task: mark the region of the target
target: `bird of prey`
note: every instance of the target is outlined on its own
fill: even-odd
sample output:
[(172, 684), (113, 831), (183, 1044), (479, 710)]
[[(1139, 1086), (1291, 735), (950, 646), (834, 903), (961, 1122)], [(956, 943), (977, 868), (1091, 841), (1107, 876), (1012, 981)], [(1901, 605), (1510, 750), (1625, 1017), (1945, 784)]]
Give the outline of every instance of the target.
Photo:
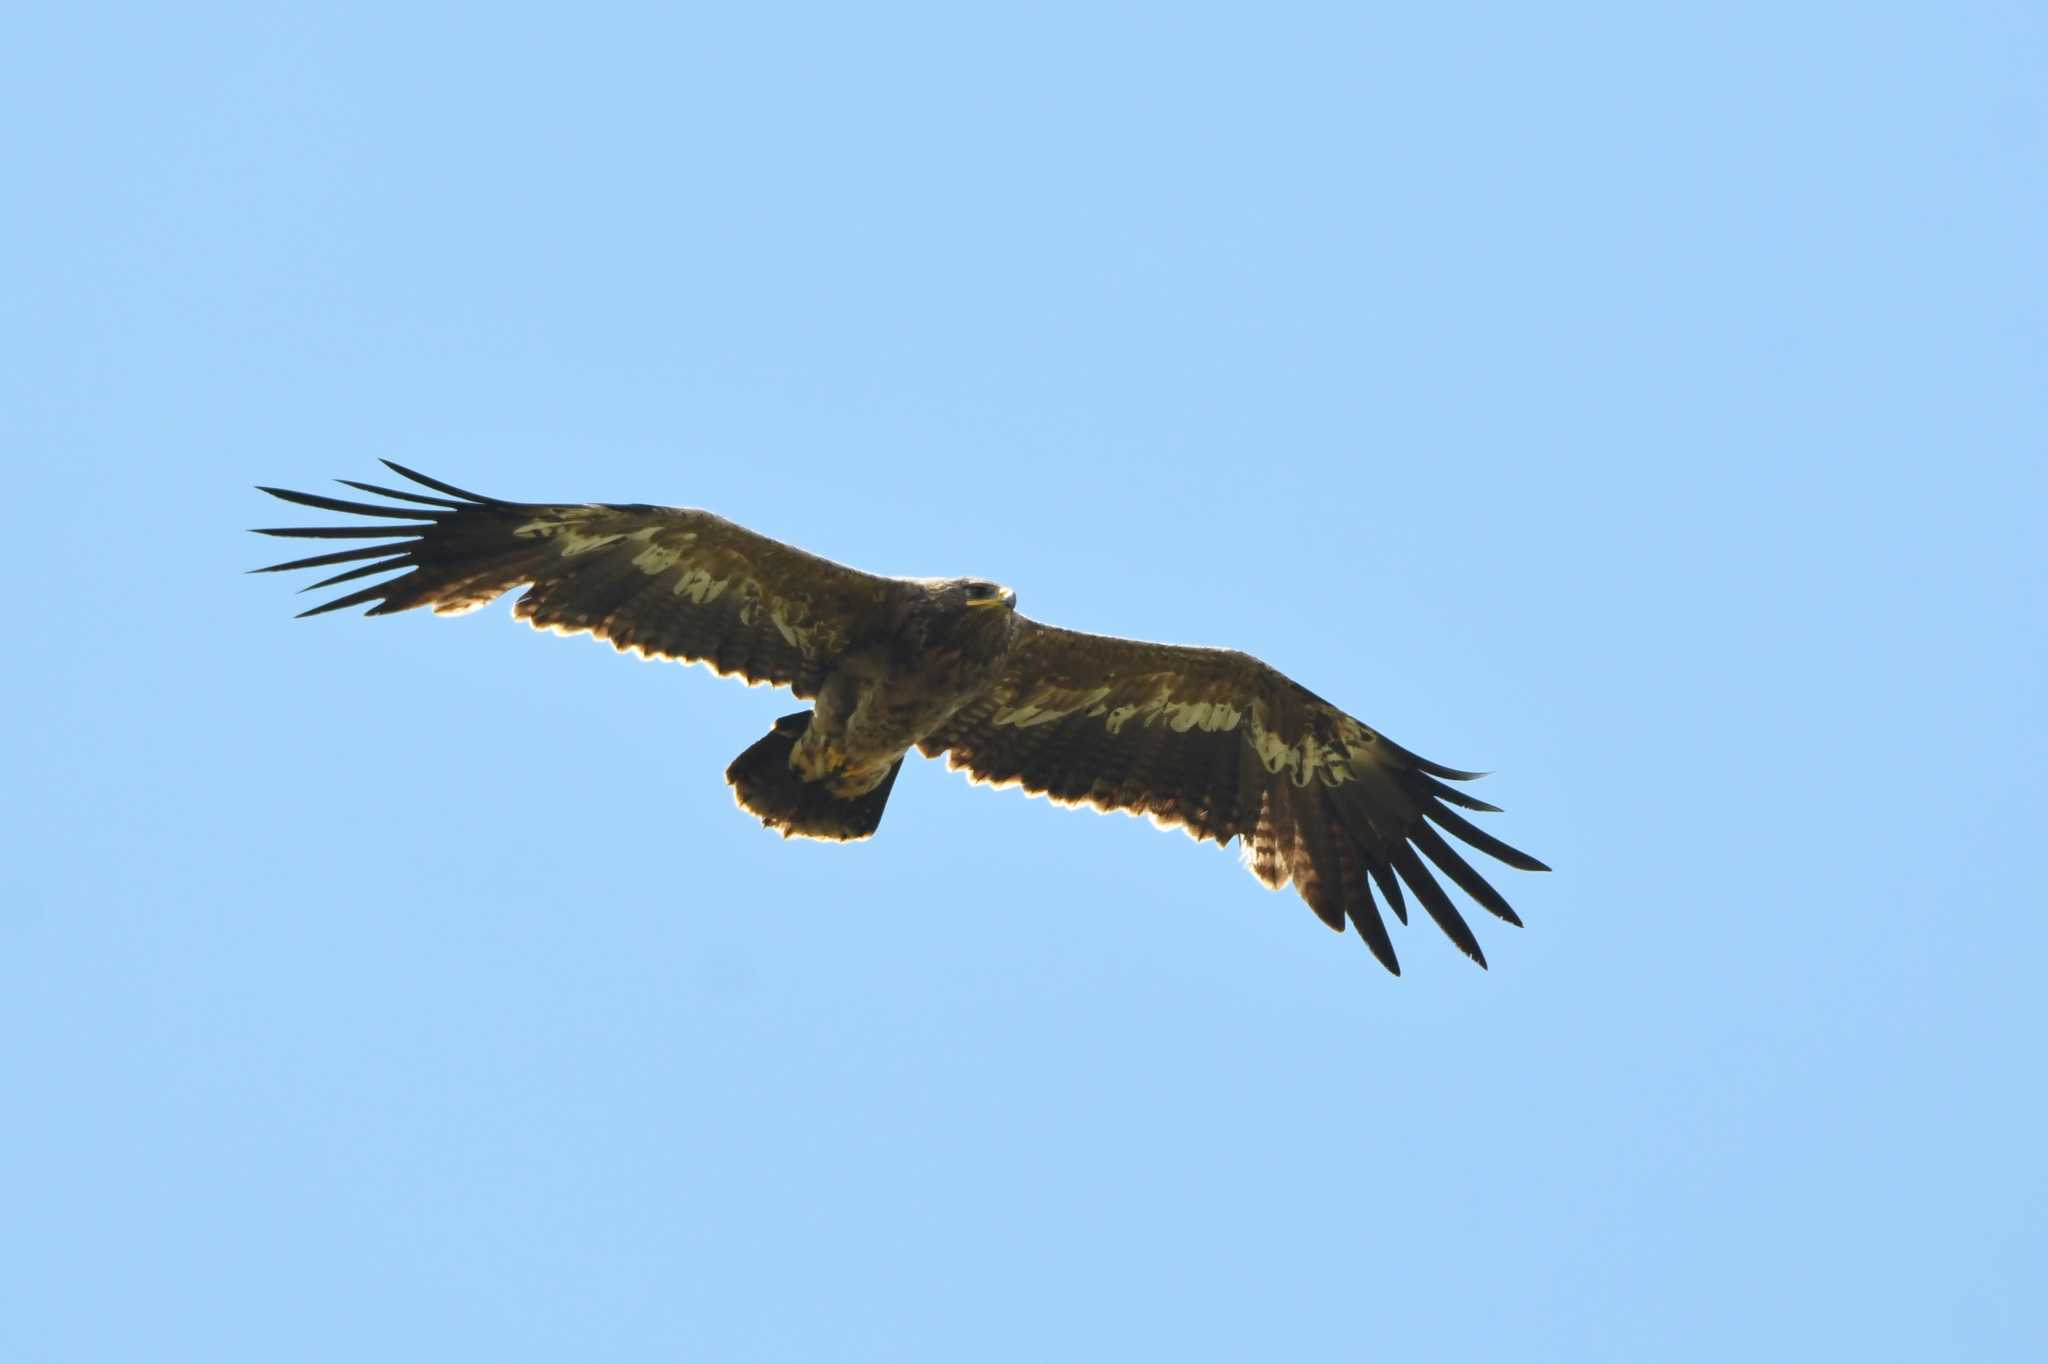
[(1409, 893), (1458, 947), (1483, 968), (1482, 948), (1430, 866), (1499, 918), (1520, 924), (1512, 908), (1443, 835), (1521, 870), (1548, 869), (1456, 812), (1495, 808), (1447, 784), (1481, 776), (1424, 760), (1247, 653), (1067, 631), (1018, 614), (1013, 590), (979, 578), (926, 579), (881, 577), (832, 562), (700, 510), (637, 504), (516, 503), (480, 496), (384, 460), (395, 473), (435, 495), (340, 479), (342, 484), (392, 502), (373, 504), (267, 487), (261, 490), (304, 507), (405, 523), (261, 529), (268, 536), (384, 541), (269, 565), (258, 573), (354, 564), (311, 588), (397, 572), (308, 610), (306, 616), (367, 604), (370, 616), (426, 606), (441, 614), (465, 613), (523, 586), (513, 613), (538, 628), (591, 635), (648, 657), (699, 662), (752, 683), (785, 686), (812, 707), (782, 718), (726, 770), (740, 805), (785, 836), (856, 840), (875, 833), (899, 767), (912, 747), (989, 784), (1138, 815), (1224, 846), (1239, 839), (1245, 864), (1269, 888), (1293, 884), (1317, 916), (1335, 931), (1350, 922), (1388, 972), (1400, 967), (1373, 890), (1405, 925)]

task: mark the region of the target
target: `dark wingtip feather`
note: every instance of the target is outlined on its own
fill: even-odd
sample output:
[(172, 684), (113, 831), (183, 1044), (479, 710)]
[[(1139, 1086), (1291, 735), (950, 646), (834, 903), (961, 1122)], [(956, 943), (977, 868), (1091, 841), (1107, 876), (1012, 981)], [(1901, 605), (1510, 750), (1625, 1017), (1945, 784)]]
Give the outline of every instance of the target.
[(431, 522), (435, 513), (351, 501), (258, 484), (259, 490), (286, 502), (322, 510), (390, 519)]
[(300, 593), (318, 590), (352, 580), (395, 571), (409, 566), (411, 560), (409, 555), (403, 554), (338, 573), (299, 589)]
[(1365, 858), (1369, 873), (1399, 921), (1405, 926), (1409, 922), (1405, 900), (1399, 883), (1383, 858), (1367, 854)]
[(387, 458), (379, 461), (402, 476), (429, 488), (475, 503), (490, 505), (505, 505), (500, 500), (471, 492), (422, 474)]
[(1483, 778), (1488, 773), (1451, 768), (1428, 760), (1398, 744), (1381, 736), (1385, 748), (1417, 770), (1439, 778), (1454, 781), (1471, 781)]
[(1422, 801), (1421, 808), (1427, 818), (1470, 846), (1520, 870), (1544, 872), (1551, 870), (1548, 865), (1479, 828), (1455, 813), (1432, 801)]
[[(342, 596), (299, 613), (296, 617), (302, 619), (373, 601), (381, 602), (387, 596), (391, 583), (379, 583)], [(375, 614), (374, 610), (365, 614)]]
[[(1402, 974), (1400, 964), (1385, 933), (1384, 924), (1380, 923), (1380, 935), (1376, 938), (1366, 933), (1362, 920), (1353, 920), (1359, 927), (1359, 932), (1375, 959), (1390, 974), (1399, 978)], [(1372, 917), (1377, 918), (1375, 910)]]
[(452, 499), (431, 497), (350, 479), (335, 480), (346, 486), (377, 495), (425, 505), (460, 510), (466, 504)]
[(1468, 863), (1427, 823), (1418, 821), (1410, 833), (1410, 838), (1423, 854), (1489, 913), (1519, 927), (1523, 923), (1503, 895), (1489, 883)]
[(1375, 958), (1389, 973), (1397, 977), (1401, 976), (1401, 968), (1385, 924), (1372, 898), (1369, 882), (1361, 881), (1357, 889), (1358, 902), (1350, 906), (1349, 911), (1352, 924)]
[(395, 552), (396, 548), (388, 543), (368, 546), (322, 554), (248, 570), (249, 573), (267, 573), (319, 567), (356, 560), (388, 556)]
[(1485, 771), (1471, 771), (1452, 768), (1423, 759), (1417, 758), (1417, 766), (1423, 771), (1440, 778), (1453, 781), (1474, 781), (1482, 779), (1492, 774)]
[(1502, 813), (1500, 807), (1472, 796), (1418, 771), (1412, 775), (1411, 781), (1424, 791), (1440, 799), (1469, 810), (1487, 813)]
[(1389, 859), (1401, 878), (1415, 894), (1431, 917), (1460, 950), (1483, 968), (1487, 965), (1483, 952), (1474, 933), (1441, 886), (1422, 863), (1415, 850), (1407, 842), (1400, 842), (1390, 850)]
[(416, 536), (427, 527), (420, 524), (406, 527), (347, 526), (343, 527), (294, 527), (250, 528), (251, 533), (288, 538), (404, 538)]

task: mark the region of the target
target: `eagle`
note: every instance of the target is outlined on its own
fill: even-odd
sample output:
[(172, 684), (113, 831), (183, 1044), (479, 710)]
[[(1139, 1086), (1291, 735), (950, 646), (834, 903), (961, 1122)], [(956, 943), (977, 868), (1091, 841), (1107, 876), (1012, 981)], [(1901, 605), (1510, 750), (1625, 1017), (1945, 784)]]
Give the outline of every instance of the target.
[(590, 635), (645, 657), (706, 664), (717, 673), (788, 689), (811, 708), (785, 716), (726, 769), (740, 806), (783, 835), (846, 842), (875, 834), (901, 763), (913, 748), (991, 786), (1018, 786), (1062, 804), (1128, 812), (1224, 846), (1237, 839), (1249, 871), (1273, 890), (1291, 883), (1318, 918), (1340, 933), (1349, 922), (1389, 973), (1401, 970), (1374, 892), (1405, 926), (1409, 894), (1472, 962), (1487, 965), (1478, 940), (1434, 872), (1498, 918), (1519, 926), (1517, 914), (1444, 835), (1517, 869), (1543, 872), (1545, 865), (1476, 826), (1457, 811), (1498, 811), (1451, 785), (1483, 776), (1424, 760), (1250, 654), (1228, 649), (1156, 643), (1062, 629), (1020, 615), (1014, 590), (980, 578), (895, 578), (848, 568), (702, 510), (639, 504), (514, 503), (464, 490), (387, 460), (385, 466), (426, 493), (343, 479), (343, 485), (390, 501), (373, 504), (266, 486), (259, 490), (306, 508), (404, 523), (262, 528), (276, 537), (378, 541), (251, 570), (261, 573), (351, 565), (303, 591), (396, 573), (300, 612), (307, 617), (361, 605), (373, 616), (423, 607), (459, 615), (523, 586), (513, 613), (541, 630)]

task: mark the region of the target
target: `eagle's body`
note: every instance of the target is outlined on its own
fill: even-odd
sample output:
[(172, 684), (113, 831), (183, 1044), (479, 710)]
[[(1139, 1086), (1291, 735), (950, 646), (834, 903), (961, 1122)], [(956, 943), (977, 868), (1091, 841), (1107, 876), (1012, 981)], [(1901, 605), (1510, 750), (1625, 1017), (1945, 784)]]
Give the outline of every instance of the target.
[(823, 677), (805, 738), (797, 744), (793, 765), (809, 780), (825, 780), (843, 795), (870, 790), (910, 747), (942, 727), (961, 707), (987, 692), (1001, 674), (1015, 625), (1014, 596), (1006, 594), (969, 598), (969, 591), (994, 587), (969, 580), (937, 582), (898, 580), (890, 591), (886, 633), (839, 658)]
[(369, 603), (373, 615), (426, 606), (444, 614), (471, 610), (523, 584), (515, 612), (539, 628), (589, 633), (649, 656), (702, 662), (752, 682), (786, 686), (813, 708), (785, 717), (727, 769), (741, 805), (784, 834), (850, 840), (876, 831), (900, 762), (912, 747), (994, 785), (1016, 784), (1059, 801), (1138, 813), (1221, 844), (1241, 839), (1250, 870), (1273, 888), (1292, 882), (1323, 921), (1340, 930), (1349, 919), (1388, 970), (1399, 971), (1372, 889), (1406, 922), (1405, 885), (1460, 948), (1484, 965), (1477, 941), (1423, 858), (1498, 917), (1519, 923), (1504, 899), (1440, 836), (1439, 829), (1513, 866), (1541, 871), (1542, 864), (1478, 829), (1449, 807), (1494, 809), (1444, 784), (1476, 777), (1418, 758), (1258, 660), (1237, 651), (1149, 643), (1062, 630), (1017, 614), (1015, 594), (980, 579), (893, 579), (846, 568), (699, 510), (616, 504), (516, 504), (479, 496), (391, 465), (441, 497), (349, 483), (412, 506), (396, 508), (266, 488), (290, 502), (414, 524), (270, 529), (266, 535), (399, 540), (295, 560), (275, 570), (369, 561), (314, 585), (403, 571), (303, 614)]

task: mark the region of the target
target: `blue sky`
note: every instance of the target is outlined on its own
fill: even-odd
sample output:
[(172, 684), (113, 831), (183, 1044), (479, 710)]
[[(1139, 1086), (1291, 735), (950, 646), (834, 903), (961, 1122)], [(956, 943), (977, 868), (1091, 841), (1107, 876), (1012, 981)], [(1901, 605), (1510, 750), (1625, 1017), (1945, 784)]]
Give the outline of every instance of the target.
[[(1, 1355), (12, 1360), (1391, 1358), (2039, 1360), (2048, 1235), (2041, 1073), (2043, 662), (2048, 30), (2032, 5), (1931, 6), (1159, 7), (652, 9), (47, 7), (16, 19), (0, 60), (0, 421), (13, 514), (0, 1047)], [(1208, 845), (908, 767), (879, 838), (852, 848), (782, 842), (735, 810), (720, 773), (789, 700), (477, 616), (308, 621), (247, 527), (292, 519), (250, 486), (375, 477), (381, 456), (508, 498), (688, 503), (875, 571), (996, 576), (1042, 620), (1250, 650), (1427, 756), (1488, 771), (1489, 827), (1558, 869), (1499, 877), (1529, 925), (1479, 924), (1493, 970), (1478, 972), (1424, 924), (1396, 934), (1402, 980)]]

